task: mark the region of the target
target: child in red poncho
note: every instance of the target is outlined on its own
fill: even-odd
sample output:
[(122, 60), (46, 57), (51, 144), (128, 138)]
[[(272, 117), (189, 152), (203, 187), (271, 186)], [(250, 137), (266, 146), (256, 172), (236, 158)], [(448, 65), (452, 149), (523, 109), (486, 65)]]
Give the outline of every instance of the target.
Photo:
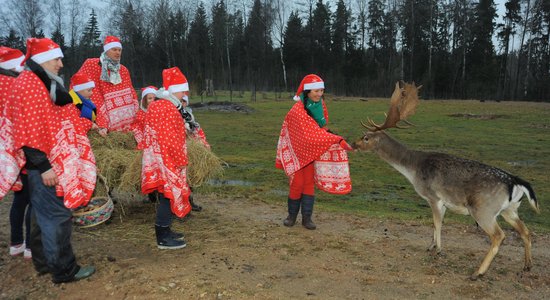
[(154, 86), (148, 86), (141, 89), (140, 109), (137, 111), (135, 120), (132, 126), (132, 130), (134, 134), (134, 137), (137, 143), (137, 148), (141, 150), (143, 139), (143, 133), (146, 111), (147, 113), (147, 109), (152, 102), (156, 100), (156, 93), (158, 89)]
[(170, 227), (172, 222), (172, 213), (181, 218), (191, 211), (189, 200), (190, 191), (187, 181), (187, 167), (188, 161), (186, 143), (185, 123), (180, 111), (182, 107), (181, 101), (185, 91), (189, 90), (187, 80), (178, 67), (163, 70), (163, 87), (156, 94), (159, 99), (150, 104), (145, 115), (145, 121), (143, 133), (143, 151), (141, 179), (142, 183), (142, 193), (147, 194), (157, 191), (159, 203), (156, 216), (155, 228), (157, 247), (161, 249), (178, 249), (186, 246), (183, 235), (172, 231)]
[(319, 76), (311, 74), (304, 77), (294, 98), (296, 102), (285, 118), (282, 127), (277, 148), (276, 167), (284, 170), (290, 181), (290, 189), (288, 199), (288, 215), (284, 222), (284, 226), (294, 226), (301, 206), (302, 214), (302, 224), (305, 228), (313, 230), (316, 226), (311, 219), (314, 203), (314, 185), (327, 192), (337, 194), (345, 194), (351, 192), (351, 180), (349, 176), (348, 160), (346, 151), (353, 150), (342, 137), (332, 133), (328, 129), (328, 112), (322, 97), (324, 92), (324, 82)]

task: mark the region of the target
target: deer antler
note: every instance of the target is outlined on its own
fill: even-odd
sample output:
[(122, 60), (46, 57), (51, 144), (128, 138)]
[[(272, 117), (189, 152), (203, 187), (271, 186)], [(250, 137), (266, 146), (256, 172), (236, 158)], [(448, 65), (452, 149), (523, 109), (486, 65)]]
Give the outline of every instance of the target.
[[(410, 84), (401, 82), (397, 82), (391, 98), (389, 111), (386, 115), (386, 119), (382, 125), (378, 125), (370, 118), (367, 119), (368, 125), (361, 121), (362, 126), (366, 128), (370, 131), (378, 131), (390, 128), (396, 128), (403, 129), (415, 125), (406, 120), (407, 117), (414, 114), (419, 101), (418, 98), (418, 91), (421, 87), (416, 87), (414, 83)], [(409, 125), (404, 127), (397, 124), (401, 121)], [(404, 84), (404, 88), (400, 88), (400, 84)]]

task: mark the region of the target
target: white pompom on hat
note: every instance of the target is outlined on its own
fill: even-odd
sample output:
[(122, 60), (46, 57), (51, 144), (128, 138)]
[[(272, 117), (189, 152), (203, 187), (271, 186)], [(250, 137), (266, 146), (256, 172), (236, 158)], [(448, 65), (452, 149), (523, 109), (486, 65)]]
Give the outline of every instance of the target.
[(104, 45), (103, 46), (104, 52), (105, 52), (113, 48), (122, 48), (122, 45), (119, 38), (114, 36), (107, 36), (104, 41)]
[(293, 100), (298, 101), (300, 100), (300, 96), (303, 92), (305, 90), (324, 89), (325, 87), (324, 82), (318, 75), (312, 74), (310, 74), (305, 76), (302, 80), (294, 97), (293, 96)]
[(41, 64), (47, 61), (55, 59), (64, 57), (63, 53), (58, 44), (47, 38), (27, 38), (27, 51), (24, 59), (22, 63), (26, 62), (30, 57), (35, 63)]
[(23, 69), (21, 65), (25, 57), (25, 56), (20, 50), (2, 46), (0, 48), (0, 68), (7, 70), (16, 69), (14, 70), (20, 73)]

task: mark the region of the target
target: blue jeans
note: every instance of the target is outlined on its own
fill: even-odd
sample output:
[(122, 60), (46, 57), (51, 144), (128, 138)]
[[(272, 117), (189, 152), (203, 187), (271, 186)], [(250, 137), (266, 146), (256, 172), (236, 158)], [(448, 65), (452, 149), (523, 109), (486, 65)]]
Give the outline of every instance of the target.
[[(30, 234), (30, 223), (31, 209), (27, 174), (20, 174), (23, 186), (21, 191), (14, 192), (14, 197), (10, 212), (11, 241), (11, 245), (18, 245), (24, 242), (26, 243), (28, 249)], [(25, 224), (25, 235), (23, 235), (23, 224)]]
[(63, 205), (63, 198), (56, 196), (55, 187), (50, 187), (43, 184), (41, 173), (37, 170), (28, 170), (29, 189), (31, 197), (31, 203), (33, 207), (33, 216), (31, 224), (31, 236), (30, 247), (33, 254), (33, 262), (38, 272), (42, 273), (46, 271), (51, 273), (54, 282), (63, 282), (72, 280), (74, 276), (80, 268), (77, 263), (71, 244), (72, 224), (72, 212)]
[(154, 224), (163, 227), (168, 227), (171, 225), (172, 219), (172, 213), (170, 205), (170, 199), (164, 197), (163, 193), (158, 193), (159, 206), (157, 207), (156, 224)]

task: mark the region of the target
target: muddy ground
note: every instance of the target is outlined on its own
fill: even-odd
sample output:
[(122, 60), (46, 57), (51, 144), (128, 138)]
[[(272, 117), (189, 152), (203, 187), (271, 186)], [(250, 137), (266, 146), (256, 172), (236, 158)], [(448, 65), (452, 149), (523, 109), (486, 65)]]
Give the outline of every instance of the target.
[(201, 212), (193, 212), (190, 218), (173, 223), (174, 229), (185, 232), (188, 246), (179, 250), (158, 250), (155, 245), (153, 223), (155, 206), (150, 203), (139, 203), (126, 207), (126, 216), (114, 215), (110, 223), (87, 229), (75, 228), (73, 242), (79, 264), (95, 264), (98, 273), (88, 279), (73, 283), (56, 285), (51, 282), (49, 276), (37, 276), (30, 262), (20, 257), (11, 258), (8, 254), (9, 229), (8, 216), (11, 199), (0, 201), (0, 265), (0, 298), (5, 299), (474, 299), (550, 299), (550, 239), (548, 235), (533, 233), (533, 271), (523, 272), (523, 245), (516, 233), (506, 230), (507, 237), (487, 274), (478, 281), (469, 281), (469, 275), (477, 268), (489, 246), (488, 239), (474, 224), (445, 224), (443, 231), (443, 256), (435, 256), (426, 251), (431, 239), (432, 231), (431, 224), (381, 219), (372, 219), (344, 214), (331, 214), (317, 210), (313, 215), (319, 229), (310, 232), (299, 225), (289, 229), (282, 225), (286, 208), (286, 202), (275, 205), (245, 200), (196, 196), (205, 209)]

